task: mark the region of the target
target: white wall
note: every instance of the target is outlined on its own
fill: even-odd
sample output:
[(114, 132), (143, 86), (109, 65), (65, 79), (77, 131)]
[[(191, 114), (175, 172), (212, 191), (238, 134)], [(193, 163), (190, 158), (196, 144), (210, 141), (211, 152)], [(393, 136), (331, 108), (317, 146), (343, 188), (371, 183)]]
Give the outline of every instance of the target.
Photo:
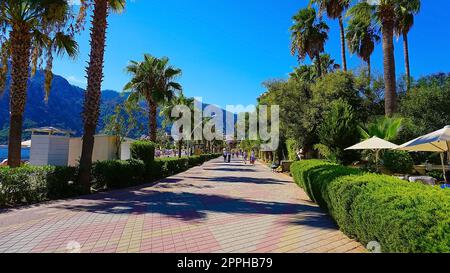
[(32, 145), (30, 151), (30, 164), (36, 166), (43, 166), (47, 165), (60, 166), (67, 166), (68, 162), (69, 150), (70, 142), (70, 138), (66, 136), (42, 135), (32, 135), (31, 142), (32, 140)]
[[(112, 136), (100, 135), (96, 135), (94, 142), (93, 159), (92, 157), (93, 162), (99, 161), (112, 160), (117, 159), (116, 157), (115, 138)], [(79, 164), (79, 160), (81, 156), (82, 144), (82, 138), (70, 138), (69, 161), (69, 166), (76, 166)], [(130, 139), (121, 144), (120, 153), (120, 159), (125, 160), (130, 159), (130, 146), (132, 142)]]
[(131, 159), (131, 151), (130, 153), (131, 144), (133, 141), (126, 140), (121, 144), (120, 151), (120, 159), (122, 160), (126, 160)]

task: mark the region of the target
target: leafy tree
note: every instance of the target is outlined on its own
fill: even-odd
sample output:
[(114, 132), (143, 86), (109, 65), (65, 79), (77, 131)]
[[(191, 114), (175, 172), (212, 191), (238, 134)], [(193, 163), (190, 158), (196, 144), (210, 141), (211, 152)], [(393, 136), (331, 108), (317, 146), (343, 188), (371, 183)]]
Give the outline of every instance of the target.
[[(315, 59), (312, 65), (302, 65), (294, 69), (293, 73), (290, 73), (290, 77), (298, 81), (302, 81), (306, 83), (314, 83), (319, 77), (318, 70), (317, 72), (318, 63)], [(335, 60), (331, 58), (330, 54), (320, 54), (320, 61), (321, 69), (322, 73), (326, 74), (334, 72), (340, 69), (340, 65), (335, 63)]]
[(104, 132), (109, 135), (115, 136), (116, 148), (116, 158), (120, 159), (120, 146), (131, 133), (135, 129), (139, 126), (138, 122), (136, 118), (140, 112), (140, 108), (136, 104), (126, 101), (122, 104), (119, 104), (115, 107), (113, 116), (111, 115), (105, 127)]
[(45, 0), (41, 1), (29, 0), (5, 0), (0, 2), (0, 49), (1, 57), (0, 63), (2, 67), (0, 71), (0, 93), (3, 92), (8, 71), (9, 61), (11, 66), (10, 117), (8, 152), (8, 164), (12, 167), (20, 167), (21, 159), (21, 149), (23, 118), (26, 100), (30, 66), (33, 73), (35, 72), (39, 59), (45, 60), (46, 66), (45, 70), (46, 74), (45, 86), (46, 98), (48, 98), (52, 77), (52, 65), (54, 52), (60, 54), (67, 53), (71, 58), (76, 55), (78, 47), (73, 38), (72, 23), (70, 19), (71, 11), (68, 1), (60, 0), (55, 1)]
[(414, 138), (440, 129), (449, 124), (450, 116), (450, 74), (437, 74), (419, 79), (416, 84), (406, 96), (401, 100), (400, 107), (400, 111), (401, 115), (411, 120), (409, 131), (411, 132), (410, 137)]
[(329, 28), (327, 24), (318, 18), (316, 12), (313, 8), (301, 9), (293, 18), (295, 24), (290, 28), (291, 34), (291, 55), (297, 55), (299, 60), (304, 60), (308, 55), (312, 61), (315, 59), (317, 63), (317, 73), (320, 78), (322, 75), (322, 71), (320, 54), (324, 52), (325, 42), (327, 41)]
[(121, 13), (125, 7), (125, 0), (80, 0), (81, 4), (80, 11), (80, 15), (77, 20), (82, 23), (85, 19), (87, 11), (92, 5), (93, 9), (92, 26), (90, 30), (90, 58), (87, 69), (87, 89), (85, 94), (83, 115), (84, 127), (82, 150), (79, 169), (79, 182), (87, 193), (90, 192), (90, 180), (92, 165), (92, 156), (94, 145), (94, 137), (100, 113), (101, 85), (103, 80), (104, 55), (106, 42), (107, 19), (110, 11)]

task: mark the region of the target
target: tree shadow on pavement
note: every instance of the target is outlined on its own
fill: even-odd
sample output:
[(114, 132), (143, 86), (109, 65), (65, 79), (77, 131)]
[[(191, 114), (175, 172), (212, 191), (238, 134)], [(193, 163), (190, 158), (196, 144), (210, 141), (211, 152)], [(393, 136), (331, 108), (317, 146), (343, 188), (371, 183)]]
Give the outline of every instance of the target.
[(252, 215), (292, 215), (302, 212), (319, 213), (322, 211), (318, 207), (309, 205), (278, 202), (271, 202), (256, 200), (233, 198), (226, 196), (194, 193), (182, 192), (164, 192), (152, 190), (148, 188), (138, 189), (99, 195), (88, 196), (74, 201), (53, 206), (55, 208), (73, 211), (88, 212), (102, 214), (128, 214), (137, 215), (155, 213), (164, 215), (185, 221), (199, 221), (207, 219), (209, 213), (245, 214)]

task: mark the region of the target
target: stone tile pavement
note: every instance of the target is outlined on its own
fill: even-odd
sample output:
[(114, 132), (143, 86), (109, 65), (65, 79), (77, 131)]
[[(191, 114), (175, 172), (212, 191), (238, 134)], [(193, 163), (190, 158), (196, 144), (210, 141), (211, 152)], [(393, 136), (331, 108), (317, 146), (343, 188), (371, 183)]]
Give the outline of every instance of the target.
[(331, 219), (307, 198), (303, 190), (296, 186), (288, 176), (273, 173), (263, 165), (249, 166), (236, 159), (227, 164), (217, 159), (178, 175), (162, 180), (157, 184), (93, 195), (71, 200), (60, 201), (0, 213), (0, 253), (11, 252), (38, 252), (51, 253), (55, 252), (112, 253), (140, 252), (147, 253), (203, 253), (212, 252), (229, 253), (274, 252), (278, 253), (291, 252), (365, 252), (365, 248), (339, 231)]

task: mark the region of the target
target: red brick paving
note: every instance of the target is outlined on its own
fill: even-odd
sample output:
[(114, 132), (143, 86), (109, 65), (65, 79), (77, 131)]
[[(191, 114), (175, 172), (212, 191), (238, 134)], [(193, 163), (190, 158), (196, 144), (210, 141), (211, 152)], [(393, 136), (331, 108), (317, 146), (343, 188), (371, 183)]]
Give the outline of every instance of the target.
[(311, 202), (303, 191), (294, 184), (288, 176), (275, 174), (263, 165), (250, 166), (236, 160), (227, 165), (219, 159), (166, 179), (156, 185), (98, 194), (72, 200), (60, 201), (28, 208), (22, 208), (0, 214), (0, 252), (71, 252), (70, 245), (75, 246), (75, 252), (135, 252), (152, 253), (223, 252), (366, 252), (362, 246), (339, 231), (330, 218)]

